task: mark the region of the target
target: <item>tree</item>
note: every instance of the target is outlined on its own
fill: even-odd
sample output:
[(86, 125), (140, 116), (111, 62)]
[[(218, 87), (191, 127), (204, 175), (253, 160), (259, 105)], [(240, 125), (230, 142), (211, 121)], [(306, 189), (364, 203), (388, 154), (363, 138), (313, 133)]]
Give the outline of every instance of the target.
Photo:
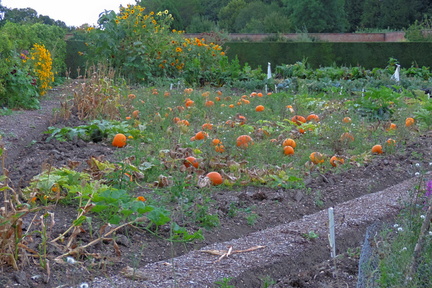
[(237, 17), (243, 8), (245, 8), (247, 4), (244, 0), (231, 0), (227, 5), (220, 10), (218, 15), (219, 17), (219, 26), (227, 31), (231, 33), (236, 31), (234, 26), (236, 21)]
[(347, 16), (348, 26), (348, 32), (355, 32), (361, 26), (361, 22), (363, 11), (363, 4), (364, 0), (346, 0), (345, 3), (345, 11)]
[(284, 0), (285, 7), (290, 15), (289, 17), (296, 27), (301, 30), (305, 29), (309, 32), (345, 32), (347, 28), (348, 22), (344, 8), (345, 0)]

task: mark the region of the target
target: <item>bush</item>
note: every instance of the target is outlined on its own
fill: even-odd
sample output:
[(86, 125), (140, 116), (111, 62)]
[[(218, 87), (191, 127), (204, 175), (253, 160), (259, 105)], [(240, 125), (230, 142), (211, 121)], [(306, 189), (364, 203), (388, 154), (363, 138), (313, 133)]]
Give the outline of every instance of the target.
[(108, 61), (108, 65), (113, 67), (124, 77), (133, 83), (146, 82), (154, 82), (157, 77), (170, 78), (181, 78), (192, 84), (207, 82), (219, 83), (224, 72), (221, 65), (227, 59), (222, 47), (213, 43), (207, 44), (203, 39), (193, 38), (184, 38), (181, 31), (169, 30), (173, 19), (167, 10), (155, 13), (151, 11), (146, 15), (145, 8), (137, 5), (120, 8), (120, 13), (116, 14), (112, 11), (102, 15), (99, 20), (100, 28), (96, 29), (92, 27), (87, 29), (87, 37), (88, 51), (86, 59), (92, 64)]

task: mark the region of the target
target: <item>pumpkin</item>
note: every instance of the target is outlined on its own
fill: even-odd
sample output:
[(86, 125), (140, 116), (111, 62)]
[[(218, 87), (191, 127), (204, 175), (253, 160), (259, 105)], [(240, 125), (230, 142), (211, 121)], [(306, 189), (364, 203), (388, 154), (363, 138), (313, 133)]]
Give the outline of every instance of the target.
[(319, 152), (312, 152), (309, 157), (311, 161), (315, 164), (319, 164), (324, 162), (325, 161), (324, 156), (324, 155)]
[(185, 102), (185, 106), (188, 107), (192, 107), (194, 105), (194, 101), (189, 99)]
[(386, 130), (388, 131), (392, 130), (396, 130), (397, 129), (397, 125), (394, 123), (390, 123), (390, 124)]
[(212, 144), (215, 145), (221, 144), (222, 143), (220, 139), (215, 138), (215, 139), (212, 140)]
[(246, 148), (250, 145), (248, 144), (253, 144), (253, 142), (252, 138), (248, 135), (242, 135), (237, 138), (236, 143), (237, 146), (242, 148)]
[(200, 167), (199, 166), (199, 164), (196, 158), (192, 156), (190, 156), (185, 158), (184, 164), (187, 168), (191, 166), (195, 167), (196, 168)]
[(215, 151), (217, 152), (222, 153), (226, 150), (225, 149), (224, 145), (219, 144), (215, 146)]
[(286, 139), (285, 139), (282, 145), (285, 146), (291, 146), (292, 148), (296, 148), (296, 144), (295, 140), (294, 140), (290, 138)]
[(220, 173), (216, 172), (210, 172), (205, 176), (210, 179), (210, 182), (214, 185), (219, 185), (223, 183), (223, 179)]
[(263, 95), (260, 91), (259, 93), (257, 93), (258, 98), (259, 97), (263, 97)]
[(291, 120), (293, 122), (298, 125), (302, 125), (301, 124), (306, 122), (306, 120), (303, 116), (297, 115), (296, 115), (292, 117)]
[(205, 102), (205, 106), (208, 107), (214, 106), (214, 102), (210, 100), (208, 100)]
[(208, 137), (208, 134), (206, 132), (200, 131), (196, 133), (194, 137), (195, 137), (195, 140), (203, 140)]
[(352, 121), (350, 117), (344, 117), (342, 121), (342, 122), (346, 123), (350, 123)]
[(393, 139), (389, 138), (386, 142), (387, 145), (390, 146), (395, 146), (396, 145), (396, 141)]
[(265, 110), (265, 107), (262, 105), (258, 105), (257, 107), (256, 105), (255, 111), (260, 112), (261, 112)]
[(283, 149), (285, 155), (294, 155), (295, 152), (293, 147), (291, 146), (284, 146)]
[(318, 115), (314, 114), (311, 114), (307, 116), (306, 121), (310, 121), (319, 122), (320, 120)]
[(113, 139), (112, 144), (115, 147), (121, 148), (125, 146), (126, 146), (127, 140), (126, 136), (124, 134), (120, 133), (118, 134), (116, 134)]
[(333, 167), (337, 167), (339, 165), (344, 164), (344, 159), (335, 155), (336, 156), (332, 156), (329, 161), (330, 163)]
[(378, 145), (374, 145), (371, 150), (372, 153), (375, 154), (382, 154), (383, 152), (383, 150), (381, 149), (383, 149), (381, 145), (377, 144)]
[(408, 117), (410, 118), (406, 118), (405, 123), (406, 127), (410, 127), (410, 126), (414, 125), (415, 122), (414, 118)]
[(214, 129), (213, 128), (213, 124), (209, 123), (206, 123), (202, 125), (202, 129), (205, 130), (205, 129), (210, 130)]

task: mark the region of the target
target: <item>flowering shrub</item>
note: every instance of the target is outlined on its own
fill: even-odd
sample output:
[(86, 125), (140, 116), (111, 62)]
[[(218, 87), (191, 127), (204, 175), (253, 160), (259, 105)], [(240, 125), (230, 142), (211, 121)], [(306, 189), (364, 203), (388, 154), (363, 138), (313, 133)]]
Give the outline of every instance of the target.
[[(41, 96), (45, 94), (47, 90), (52, 88), (51, 85), (54, 80), (54, 74), (52, 71), (52, 60), (50, 52), (46, 49), (44, 45), (34, 44), (29, 58), (31, 63), (32, 63), (33, 73), (35, 77), (39, 93)], [(21, 57), (25, 57), (25, 55), (21, 53)]]
[(101, 16), (99, 20), (100, 28), (96, 29), (91, 27), (87, 29), (88, 34), (87, 43), (89, 47), (88, 59), (97, 62), (108, 60), (109, 64), (116, 68), (120, 73), (135, 82), (150, 81), (157, 77), (172, 78), (183, 78), (192, 83), (203, 81), (213, 81), (213, 77), (223, 69), (221, 64), (228, 61), (221, 46), (212, 43), (206, 44), (204, 39), (190, 39), (184, 38), (181, 31), (170, 30), (170, 26), (173, 20), (172, 15), (166, 10), (162, 12), (153, 12), (145, 13), (146, 8), (139, 5), (130, 5), (121, 8), (120, 13), (116, 14), (112, 11)]

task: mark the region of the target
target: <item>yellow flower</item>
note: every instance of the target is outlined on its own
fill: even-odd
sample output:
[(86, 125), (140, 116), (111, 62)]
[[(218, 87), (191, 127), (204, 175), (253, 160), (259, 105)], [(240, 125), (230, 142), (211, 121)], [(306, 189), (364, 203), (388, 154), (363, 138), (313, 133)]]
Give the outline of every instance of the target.
[(183, 51), (181, 47), (177, 47), (176, 50), (176, 52), (182, 52)]

